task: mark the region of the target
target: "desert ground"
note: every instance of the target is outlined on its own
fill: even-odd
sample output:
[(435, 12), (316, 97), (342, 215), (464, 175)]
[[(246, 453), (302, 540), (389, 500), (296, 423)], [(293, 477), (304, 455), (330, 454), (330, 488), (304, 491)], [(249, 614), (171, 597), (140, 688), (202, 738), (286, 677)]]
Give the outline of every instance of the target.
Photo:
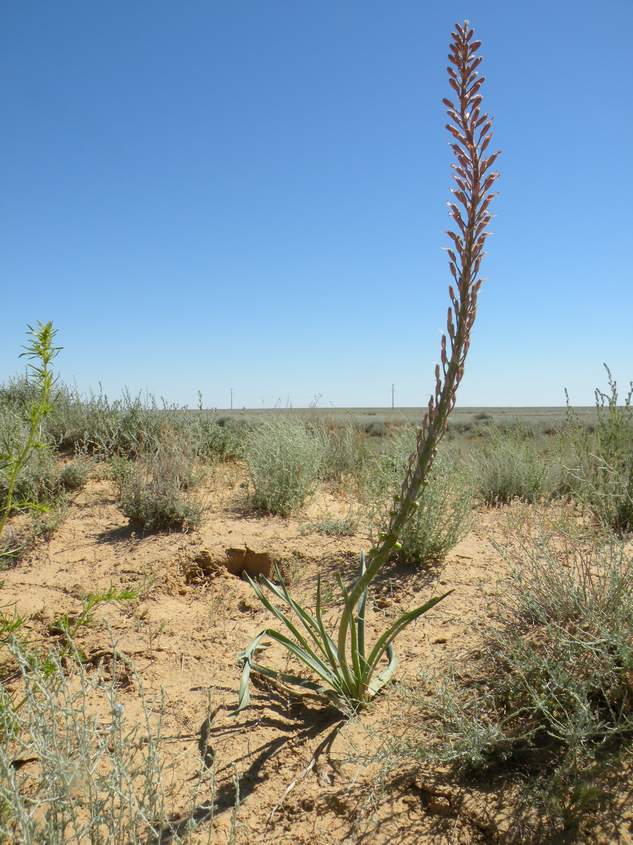
[[(242, 567), (269, 575), (272, 563), (278, 564), (295, 597), (312, 607), (317, 576), (323, 580), (327, 620), (333, 621), (341, 607), (333, 576), (339, 571), (348, 584), (357, 572), (359, 551), (371, 543), (362, 519), (353, 534), (329, 537), (316, 529), (324, 519), (342, 519), (360, 506), (350, 486), (323, 482), (305, 507), (288, 517), (261, 514), (248, 506), (249, 477), (243, 462), (230, 460), (207, 469), (196, 493), (204, 508), (200, 525), (188, 531), (146, 532), (130, 522), (119, 507), (117, 488), (104, 463), (93, 463), (87, 484), (69, 498), (61, 524), (2, 576), (2, 605), (26, 619), (21, 634), (33, 648), (46, 649), (60, 644), (54, 620), (80, 612), (85, 595), (113, 587), (134, 590), (134, 600), (103, 604), (74, 637), (86, 674), (113, 682), (127, 721), (144, 720), (141, 698), (151, 715), (163, 711), (161, 751), (169, 761), (168, 803), (170, 836), (195, 818), (199, 824), (190, 841), (250, 843), (446, 843), (630, 842), (633, 813), (629, 799), (630, 756), (620, 754), (600, 777), (613, 783), (607, 809), (592, 807), (565, 825), (551, 823), (520, 794), (522, 777), (498, 772), (482, 779), (456, 779), (446, 767), (393, 756), (400, 736), (424, 744), (425, 729), (407, 689), (422, 697), (431, 693), (423, 675), (457, 666), (463, 671), (479, 647), (507, 573), (507, 563), (495, 544), (506, 542), (512, 527), (561, 508), (560, 504), (527, 505), (519, 501), (496, 508), (475, 505), (469, 530), (440, 563), (419, 567), (390, 562), (372, 587), (367, 623), (372, 636), (399, 613), (449, 589), (451, 595), (404, 631), (395, 643), (400, 663), (395, 679), (361, 713), (348, 718), (315, 696), (291, 694), (283, 685), (264, 679), (254, 681), (251, 707), (235, 715), (240, 673), (237, 657), (254, 635), (274, 621), (241, 574)], [(268, 662), (283, 669), (288, 661), (277, 647), (269, 649)], [(191, 783), (200, 777), (201, 757), (204, 771), (195, 803), (190, 801)], [(108, 713), (96, 704), (97, 717), (107, 721)], [(21, 682), (14, 677), (7, 681), (17, 689)]]

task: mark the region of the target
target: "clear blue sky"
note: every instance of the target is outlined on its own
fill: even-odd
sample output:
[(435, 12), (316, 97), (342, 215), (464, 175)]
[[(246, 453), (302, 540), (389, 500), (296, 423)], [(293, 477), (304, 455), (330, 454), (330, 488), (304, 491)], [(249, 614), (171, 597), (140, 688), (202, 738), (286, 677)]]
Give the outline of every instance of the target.
[(236, 405), (306, 404), (319, 393), (322, 405), (388, 405), (393, 381), (399, 405), (423, 404), (427, 400), (447, 306), (446, 236), (451, 160), (441, 99), (449, 93), (444, 69), (451, 24), (468, 17), (483, 42), (486, 108), (495, 116), (502, 175), (474, 338), (459, 405), (561, 405), (565, 385), (576, 404), (591, 404), (593, 385), (603, 382), (602, 362), (607, 360), (622, 384), (633, 377), (633, 228), (630, 211), (633, 192), (633, 0), (469, 0), (375, 0), (120, 2), (1, 0), (0, 79), (2, 94), (0, 213), (0, 380), (18, 371), (25, 323), (53, 318), (65, 348), (58, 361), (61, 376), (84, 391), (101, 383), (109, 394), (143, 388), (177, 402), (194, 404), (200, 388), (207, 406), (226, 406), (233, 386)]

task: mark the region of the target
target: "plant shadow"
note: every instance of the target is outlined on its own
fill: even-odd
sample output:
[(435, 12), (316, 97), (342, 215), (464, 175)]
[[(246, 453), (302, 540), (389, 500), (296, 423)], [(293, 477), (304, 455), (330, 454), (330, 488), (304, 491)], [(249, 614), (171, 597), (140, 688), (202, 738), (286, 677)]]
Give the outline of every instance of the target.
[[(265, 727), (274, 729), (278, 735), (247, 754), (234, 760), (220, 771), (232, 768), (247, 759), (254, 758), (239, 779), (224, 781), (207, 802), (200, 803), (187, 814), (167, 821), (163, 824), (159, 837), (148, 840), (147, 845), (168, 845), (179, 840), (193, 825), (212, 821), (220, 815), (235, 808), (237, 795), (240, 803), (254, 793), (266, 777), (264, 771), (265, 764), (291, 742), (294, 747), (311, 741), (327, 730), (326, 736), (319, 744), (313, 755), (313, 759), (328, 752), (340, 728), (347, 720), (331, 706), (308, 706), (302, 698), (287, 697), (279, 690), (266, 682), (253, 680), (266, 694), (257, 697), (246, 712), (254, 715), (246, 721), (223, 725), (208, 730), (208, 741), (218, 737)], [(225, 705), (224, 710), (230, 714), (232, 709)]]
[[(116, 544), (140, 538), (139, 535), (138, 527), (129, 522), (128, 524), (104, 530), (97, 535), (96, 540), (98, 544)], [(140, 537), (144, 536), (141, 532)]]

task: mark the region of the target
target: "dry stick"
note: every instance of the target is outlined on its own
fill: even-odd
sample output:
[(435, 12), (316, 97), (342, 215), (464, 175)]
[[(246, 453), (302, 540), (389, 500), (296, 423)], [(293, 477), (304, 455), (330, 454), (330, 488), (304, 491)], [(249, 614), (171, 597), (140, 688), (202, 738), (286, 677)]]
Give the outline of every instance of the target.
[[(347, 601), (348, 608), (355, 608), (364, 590), (393, 552), (403, 527), (417, 505), (419, 494), (427, 480), (440, 442), (447, 428), (448, 418), (455, 404), (457, 389), (462, 378), (476, 311), (477, 298), (482, 279), (478, 278), (491, 216), (488, 209), (496, 194), (489, 191), (500, 174), (489, 170), (500, 153), (496, 152), (485, 158), (484, 154), (492, 138), (492, 119), (481, 111), (483, 77), (476, 70), (482, 59), (475, 56), (482, 42), (472, 40), (474, 32), (466, 20), (463, 26), (456, 24), (450, 47), (448, 74), (450, 84), (457, 96), (457, 103), (443, 99), (450, 121), (446, 126), (454, 140), (451, 146), (458, 163), (452, 165), (457, 189), (451, 189), (458, 204), (449, 202), (449, 212), (460, 231), (447, 233), (453, 242), (454, 249), (448, 249), (449, 265), (456, 287), (448, 286), (451, 305), (448, 309), (447, 332), (441, 338), (441, 363), (435, 367), (435, 389), (416, 437), (416, 448), (410, 457), (400, 494), (395, 500), (388, 529), (380, 545), (370, 550), (365, 574), (354, 584)], [(344, 670), (349, 671), (345, 649), (349, 618), (344, 613), (338, 636), (338, 648)], [(450, 357), (447, 352), (447, 342), (450, 346)]]

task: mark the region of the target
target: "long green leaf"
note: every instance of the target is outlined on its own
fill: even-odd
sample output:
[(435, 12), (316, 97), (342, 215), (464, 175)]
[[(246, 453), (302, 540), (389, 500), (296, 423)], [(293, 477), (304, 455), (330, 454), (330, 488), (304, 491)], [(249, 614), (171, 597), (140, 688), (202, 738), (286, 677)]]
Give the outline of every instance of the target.
[[(337, 572), (337, 579), (344, 601), (344, 605), (339, 625), (338, 652), (342, 673), (351, 696), (356, 697), (359, 677), (361, 673), (357, 652), (356, 631), (353, 619), (353, 613), (354, 607), (350, 600), (349, 595), (341, 576)], [(340, 631), (343, 626), (350, 631), (350, 654), (352, 662), (351, 670), (347, 658), (347, 642), (341, 638)], [(341, 641), (343, 644), (341, 650)]]
[(322, 617), (321, 604), (321, 583), (320, 574), (317, 577), (317, 587), (315, 611), (315, 617), (317, 622), (324, 646), (327, 652), (330, 663), (334, 672), (341, 677), (341, 669), (336, 650), (336, 646), (325, 628)]
[(253, 657), (262, 647), (261, 643), (266, 636), (275, 640), (292, 652), (298, 659), (323, 678), (329, 688), (336, 694), (340, 694), (340, 687), (335, 678), (328, 674), (321, 671), (324, 667), (320, 667), (311, 661), (308, 654), (304, 652), (287, 638), (273, 629), (265, 629), (258, 634), (244, 651), (238, 657), (244, 661), (238, 697), (238, 706), (235, 712), (239, 712), (250, 705), (250, 675), (254, 672), (279, 680), (290, 685), (296, 686), (316, 692), (323, 695), (327, 695), (327, 690), (314, 682), (295, 675), (266, 667), (254, 661)]
[(387, 667), (368, 684), (368, 688), (374, 696), (376, 695), (383, 686), (390, 680), (398, 666), (399, 662), (391, 641), (385, 648), (388, 661)]
[(248, 580), (255, 592), (257, 596), (267, 609), (271, 611), (288, 629), (304, 649), (317, 659), (316, 655), (305, 638), (288, 617), (271, 601), (258, 584), (245, 573)]
[(296, 657), (299, 661), (303, 663), (311, 669), (329, 685), (335, 688), (338, 688), (338, 679), (322, 661), (311, 652), (304, 649), (299, 646), (286, 636), (273, 629), (267, 630), (268, 636), (282, 645)]
[(268, 588), (281, 599), (287, 603), (296, 614), (304, 626), (309, 635), (317, 647), (328, 660), (330, 657), (317, 622), (300, 604), (293, 599), (289, 593), (284, 580), (278, 568), (276, 570), (278, 578), (280, 582), (280, 588), (267, 578), (262, 579)]
[[(368, 588), (367, 586), (361, 594), (358, 607), (358, 616), (357, 620), (358, 632), (357, 638), (358, 642), (359, 659), (364, 673), (366, 669), (365, 636), (365, 619), (366, 605), (368, 593)], [(361, 551), (360, 560), (360, 578), (364, 576), (366, 569), (364, 551)]]
[(267, 632), (263, 631), (257, 635), (245, 650), (240, 654), (239, 659), (243, 659), (244, 662), (238, 695), (238, 702), (237, 713), (250, 705), (250, 676), (252, 668), (251, 656), (256, 653), (262, 640)]

